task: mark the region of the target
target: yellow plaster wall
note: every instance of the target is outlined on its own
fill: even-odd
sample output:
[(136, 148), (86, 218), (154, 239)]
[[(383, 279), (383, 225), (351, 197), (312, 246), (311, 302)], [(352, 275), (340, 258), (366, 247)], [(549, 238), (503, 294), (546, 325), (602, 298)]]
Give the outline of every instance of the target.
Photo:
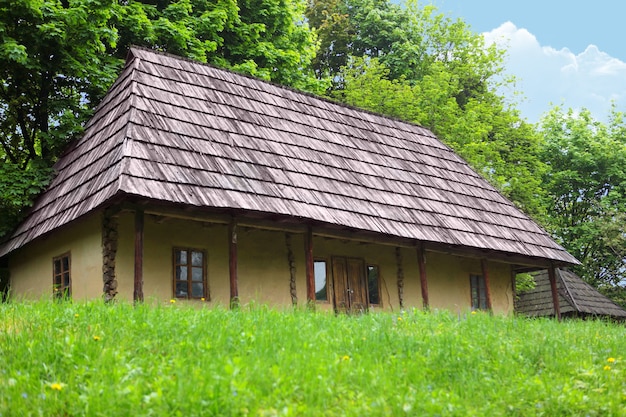
[[(228, 306), (230, 301), (228, 225), (169, 218), (164, 220), (157, 216), (146, 215), (144, 221), (144, 255), (143, 284), (144, 298), (166, 301), (173, 297), (173, 271), (172, 252), (174, 247), (186, 247), (205, 250), (208, 258), (207, 267), (207, 276), (211, 304)], [(238, 244), (238, 290), (241, 303), (245, 304), (253, 301), (274, 306), (291, 306), (290, 277), (285, 233), (238, 226), (237, 230)], [(116, 276), (118, 280), (118, 297), (132, 301), (134, 284), (134, 213), (124, 213), (119, 216), (119, 238), (116, 265)], [(306, 299), (306, 280), (304, 254), (304, 239), (302, 235), (294, 234), (291, 239), (292, 248), (296, 269), (296, 288), (299, 302), (304, 303)]]
[[(205, 250), (207, 255), (207, 277), (210, 299), (213, 304), (229, 305), (228, 241), (227, 236), (227, 226), (169, 218), (165, 220), (159, 217), (147, 214), (144, 219), (143, 280), (144, 300), (156, 299), (162, 301), (170, 300), (173, 296), (173, 247), (200, 249)], [(134, 278), (134, 213), (123, 213), (119, 218), (119, 238), (116, 262), (116, 276), (118, 280), (118, 297), (128, 300), (133, 300)]]
[[(468, 312), (471, 307), (470, 274), (483, 275), (480, 259), (430, 252), (425, 254), (430, 307), (434, 309), (445, 309), (457, 312)], [(376, 264), (380, 267), (382, 308), (386, 310), (397, 310), (399, 306), (399, 295), (397, 283), (398, 269), (395, 246), (380, 245), (319, 237), (314, 237), (314, 257), (326, 259), (330, 263), (332, 256), (341, 256), (363, 258), (367, 264)], [(509, 314), (513, 312), (513, 304), (510, 265), (496, 262), (488, 262), (493, 312), (500, 314)], [(403, 293), (403, 308), (422, 308), (421, 283), (416, 248), (400, 248), (400, 256), (404, 280)], [(329, 303), (317, 303), (322, 308), (333, 308)]]
[(493, 312), (501, 314), (512, 314), (514, 311), (514, 306), (511, 265), (497, 262), (488, 262)]
[(85, 218), (77, 220), (59, 230), (49, 237), (37, 240), (26, 245), (9, 256), (10, 279), (12, 296), (18, 299), (52, 298), (53, 276), (53, 258), (68, 252), (72, 255), (70, 269), (72, 298), (76, 300), (101, 297), (103, 287), (102, 278), (102, 269), (101, 224), (102, 220), (101, 213), (97, 212)]
[[(290, 276), (288, 260), (288, 252), (284, 232), (280, 232), (239, 227), (237, 236), (238, 240), (238, 288), (240, 300), (244, 304), (253, 301), (274, 306), (287, 306), (292, 304), (290, 289)], [(304, 248), (292, 247), (292, 251), (304, 252)], [(301, 300), (306, 300), (306, 290), (304, 296)]]
[(134, 213), (122, 212), (117, 216), (118, 226), (118, 242), (115, 267), (115, 273), (118, 284), (118, 293), (116, 297), (127, 301), (133, 301), (134, 261)]
[[(31, 298), (50, 297), (52, 293), (52, 258), (71, 251), (72, 292), (75, 299), (101, 297), (102, 288), (101, 213), (96, 213), (61, 230), (52, 237), (34, 242), (11, 255), (9, 259), (12, 291), (15, 296)], [(228, 255), (228, 226), (224, 225), (146, 215), (144, 229), (144, 298), (166, 301), (173, 297), (172, 278), (172, 247), (186, 247), (204, 249), (208, 257), (208, 282), (212, 304), (228, 305), (230, 297)], [(238, 282), (240, 301), (245, 304), (252, 301), (277, 306), (291, 306), (289, 266), (284, 232), (238, 226)], [(476, 259), (431, 252), (426, 252), (426, 261), (430, 304), (431, 308), (463, 312), (469, 310), (471, 304), (469, 274), (482, 274), (480, 261)], [(382, 309), (395, 311), (400, 307), (397, 280), (396, 248), (392, 246), (315, 236), (313, 241), (314, 257), (328, 260), (330, 281), (330, 263), (332, 256), (340, 256), (362, 258), (366, 263), (378, 265), (380, 269)], [(119, 235), (116, 269), (119, 298), (131, 301), (133, 296), (134, 256), (134, 213), (124, 212), (118, 215)], [(489, 262), (493, 312), (507, 314), (513, 311), (510, 265), (496, 262)], [(422, 300), (416, 250), (411, 248), (400, 248), (404, 278), (403, 299), (405, 308), (421, 308)], [(296, 288), (299, 306), (306, 304), (306, 272), (303, 234), (291, 234), (291, 245), (296, 267)], [(333, 309), (331, 303), (318, 303), (318, 309)]]
[[(470, 258), (438, 253), (426, 252), (426, 268), (428, 280), (429, 300), (431, 308), (447, 309), (456, 312), (466, 312), (471, 308), (470, 274), (482, 275), (482, 269), (480, 259)], [(511, 278), (510, 265), (488, 261), (489, 274), (493, 312), (500, 314), (508, 314), (513, 312)]]

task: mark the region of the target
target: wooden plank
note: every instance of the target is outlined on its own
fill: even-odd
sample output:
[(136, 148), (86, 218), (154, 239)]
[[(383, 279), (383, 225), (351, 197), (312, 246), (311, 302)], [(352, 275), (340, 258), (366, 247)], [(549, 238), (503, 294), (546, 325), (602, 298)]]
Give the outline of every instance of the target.
[(237, 223), (233, 217), (229, 225), (229, 271), (230, 293), (230, 308), (238, 308), (239, 304), (238, 287), (238, 273), (237, 269), (238, 263), (237, 249), (238, 251), (237, 232)]
[(135, 223), (134, 246), (135, 257), (134, 258), (134, 284), (133, 299), (135, 303), (139, 302), (143, 302), (144, 298), (143, 291), (143, 251), (144, 229), (144, 212), (141, 210), (135, 210)]
[[(514, 307), (515, 305), (515, 300), (517, 300), (518, 299), (517, 294), (516, 275), (515, 269), (511, 267), (510, 271), (511, 277), (510, 276), (511, 281), (512, 295), (514, 302)], [(515, 311), (515, 306), (514, 309)]]
[[(573, 295), (569, 288), (567, 281), (563, 279), (559, 269), (555, 268), (555, 278), (559, 277), (558, 278), (564, 288), (567, 301), (569, 301), (574, 308), (574, 310), (578, 313), (582, 312), (582, 311), (578, 305), (576, 298)], [(559, 307), (560, 309), (560, 304)]]
[(483, 277), (485, 282), (485, 289), (486, 295), (487, 309), (492, 312), (492, 300), (491, 295), (490, 280), (488, 264), (487, 260), (483, 258), (481, 261), (481, 265)]
[(287, 259), (289, 268), (290, 276), (290, 294), (293, 307), (297, 306), (296, 276), (296, 266), (294, 254), (292, 248), (291, 238), (291, 234), (287, 232), (285, 235), (285, 239), (287, 251)]
[(429, 299), (427, 277), (426, 268), (425, 253), (423, 244), (420, 244), (417, 249), (417, 256), (419, 269), (421, 289), (421, 293), (423, 302), (423, 308), (428, 311), (429, 307)]
[(314, 269), (313, 246), (313, 237), (312, 226), (308, 226), (307, 231), (305, 235), (305, 249), (306, 271), (307, 302), (311, 305), (314, 305), (315, 301), (315, 290)]
[(552, 300), (554, 312), (555, 317), (559, 320), (561, 320), (560, 308), (558, 291), (556, 281), (556, 274), (554, 265), (548, 268), (548, 273), (550, 284), (552, 296)]
[(348, 274), (346, 262), (346, 257), (332, 257), (331, 261), (332, 265), (331, 269), (332, 273), (333, 287), (333, 302), (335, 311), (339, 313), (345, 313), (349, 312), (350, 305), (348, 281)]
[(402, 254), (400, 247), (396, 247), (395, 252), (396, 256), (397, 278), (397, 284), (399, 304), (400, 309), (404, 309), (404, 274)]

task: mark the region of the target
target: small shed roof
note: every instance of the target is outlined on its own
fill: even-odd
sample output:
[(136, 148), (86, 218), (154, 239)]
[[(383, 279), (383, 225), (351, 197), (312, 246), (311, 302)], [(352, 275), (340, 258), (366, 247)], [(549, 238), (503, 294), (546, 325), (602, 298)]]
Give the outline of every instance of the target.
[[(622, 319), (626, 319), (626, 311), (584, 281), (574, 273), (565, 269), (556, 269), (556, 280), (559, 298), (559, 304), (561, 315), (580, 315), (603, 316)], [(554, 316), (554, 310), (548, 272), (544, 270), (534, 274), (536, 285), (534, 289), (519, 294), (516, 303), (516, 311), (531, 316)]]
[(120, 195), (130, 195), (152, 200), (192, 206), (262, 212), (403, 238), (566, 263), (578, 263), (539, 226), (518, 209), (431, 132), (422, 127), (353, 108), (186, 59), (133, 47), (129, 53), (126, 66), (95, 112), (84, 133), (55, 165), (58, 175), (35, 204), (27, 218), (0, 249), (1, 256), (88, 213)]

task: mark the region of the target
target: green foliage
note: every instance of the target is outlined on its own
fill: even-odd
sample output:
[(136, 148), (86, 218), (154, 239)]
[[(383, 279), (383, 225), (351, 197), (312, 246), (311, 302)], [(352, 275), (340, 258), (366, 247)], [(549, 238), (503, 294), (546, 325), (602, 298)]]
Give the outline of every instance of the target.
[(99, 303), (38, 302), (0, 304), (0, 350), (4, 353), (0, 368), (0, 415), (100, 415), (288, 416), (509, 415), (530, 416), (621, 415), (623, 408), (623, 385), (626, 362), (623, 353), (624, 327), (597, 321), (559, 323), (555, 321), (497, 317), (480, 313), (457, 316), (445, 312), (425, 313), (420, 311), (368, 314), (356, 317), (303, 311), (280, 312), (260, 307), (231, 311), (188, 306), (106, 305)]
[(70, 2), (33, 0), (1, 0), (0, 5), (0, 61), (4, 62), (0, 69), (0, 142), (2, 149), (0, 160), (10, 162), (24, 169), (35, 159), (40, 158), (49, 166), (69, 141), (81, 132), (81, 124), (89, 116), (93, 103), (97, 103), (113, 80), (119, 67), (117, 62), (105, 53), (107, 49), (115, 45), (116, 31), (108, 25), (115, 1), (74, 0)]
[(123, 55), (130, 45), (138, 45), (165, 51), (220, 66), (306, 91), (322, 92), (326, 84), (315, 77), (310, 65), (316, 51), (316, 41), (313, 33), (303, 19), (304, 2), (300, 0), (264, 0), (260, 1), (212, 0), (177, 0), (149, 1), (131, 0), (115, 14), (114, 23), (120, 33), (118, 55)]
[(45, 166), (41, 166), (34, 161), (29, 166), (26, 170), (21, 169), (18, 165), (8, 162), (0, 163), (0, 240), (9, 233), (21, 219), (23, 215), (23, 208), (31, 205), (36, 197), (41, 191), (48, 184), (53, 171)]
[(536, 287), (536, 282), (532, 274), (526, 273), (521, 273), (516, 275), (515, 279), (516, 279), (515, 288), (517, 293), (521, 293), (529, 291)]
[(543, 182), (549, 198), (549, 226), (567, 249), (583, 263), (577, 271), (585, 280), (601, 289), (625, 284), (626, 279), (626, 124), (622, 114), (614, 110), (608, 124), (601, 123), (593, 118), (587, 109), (577, 114), (571, 109), (566, 112), (556, 106), (544, 116), (541, 125), (544, 141), (541, 154), (549, 169), (545, 174)]

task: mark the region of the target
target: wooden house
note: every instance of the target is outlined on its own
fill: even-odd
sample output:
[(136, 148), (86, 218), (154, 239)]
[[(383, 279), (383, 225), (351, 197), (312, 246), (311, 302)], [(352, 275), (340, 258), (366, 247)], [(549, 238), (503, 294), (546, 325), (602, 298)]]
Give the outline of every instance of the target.
[[(626, 320), (626, 311), (584, 281), (574, 273), (566, 269), (556, 269), (556, 284), (559, 298), (558, 302), (560, 316), (567, 317), (586, 318), (590, 317), (597, 318), (609, 318), (615, 320)], [(517, 312), (533, 317), (543, 316), (548, 317), (555, 315), (554, 306), (548, 270), (543, 270), (533, 274), (535, 281), (535, 288), (519, 293), (516, 299), (515, 308)]]
[(35, 298), (54, 294), (76, 298), (181, 299), (224, 305), (254, 301), (275, 306), (314, 303), (318, 308), (345, 311), (429, 306), (454, 310), (487, 309), (506, 314), (514, 311), (513, 276), (517, 270), (536, 270), (578, 263), (573, 257), (427, 129), (213, 67), (153, 51), (132, 48), (122, 72), (86, 126), (84, 135), (72, 145), (54, 166), (58, 174), (11, 237), (0, 248), (0, 255), (8, 258), (12, 297)]

